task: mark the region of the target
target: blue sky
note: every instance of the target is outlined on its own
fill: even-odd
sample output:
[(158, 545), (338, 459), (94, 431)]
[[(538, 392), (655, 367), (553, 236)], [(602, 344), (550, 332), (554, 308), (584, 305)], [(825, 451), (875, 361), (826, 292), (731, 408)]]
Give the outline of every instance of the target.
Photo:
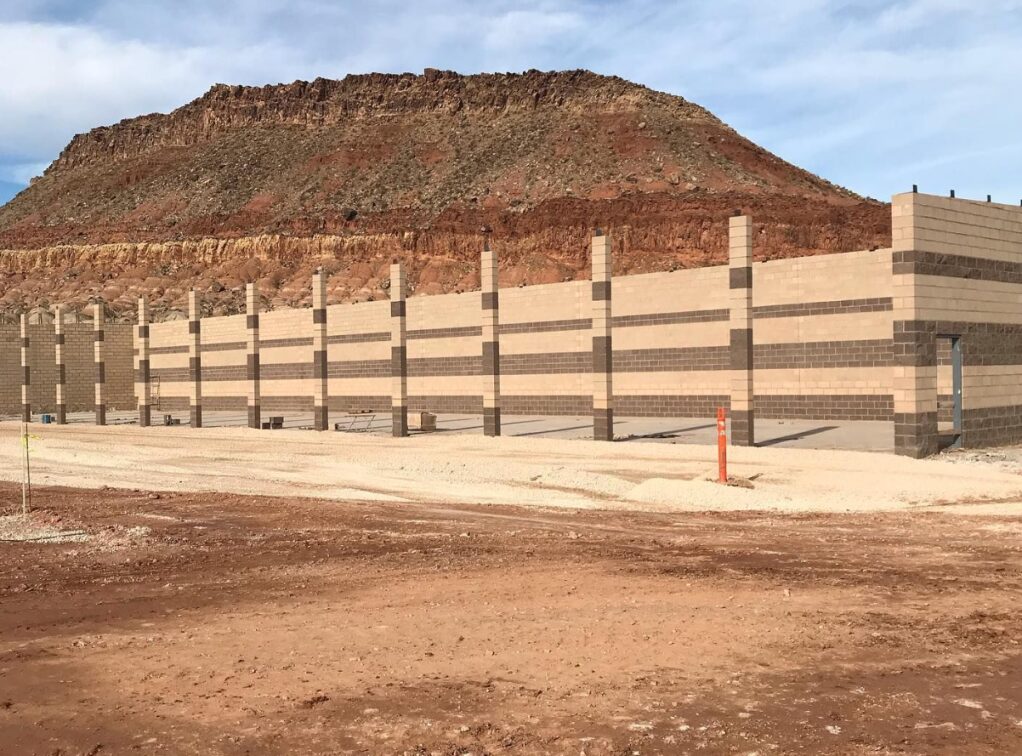
[(3, 0), (0, 7), (0, 201), (6, 201), (44, 168), (75, 133), (143, 113), (169, 110), (202, 94), (215, 82), (262, 84), (375, 71), (403, 72), (435, 67), (465, 72), (584, 68), (619, 76), (699, 102), (750, 138), (788, 160), (863, 194), (885, 199), (917, 182), (924, 191), (982, 197), (1013, 203), (1022, 199), (1022, 0), (443, 0), (361, 2), (310, 0)]

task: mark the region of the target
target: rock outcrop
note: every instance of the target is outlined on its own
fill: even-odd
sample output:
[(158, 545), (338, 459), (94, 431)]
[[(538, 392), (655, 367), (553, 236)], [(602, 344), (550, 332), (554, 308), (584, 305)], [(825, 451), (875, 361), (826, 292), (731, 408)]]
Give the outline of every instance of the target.
[(504, 286), (587, 276), (587, 235), (596, 224), (614, 230), (617, 274), (724, 262), (726, 219), (737, 208), (754, 215), (759, 229), (757, 253), (762, 258), (858, 249), (889, 244), (888, 206), (852, 194), (782, 160), (751, 143), (698, 105), (621, 80), (583, 71), (469, 76), (429, 70), (423, 76), (377, 74), (264, 87), (215, 86), (204, 96), (167, 115), (145, 115), (75, 137), (42, 177), (0, 210), (0, 273), (8, 285), (0, 294), (0, 311), (11, 312), (47, 302), (77, 303), (101, 294), (114, 312), (129, 315), (138, 294), (148, 294), (160, 312), (179, 308), (189, 286), (197, 285), (217, 313), (242, 307), (240, 286), (255, 280), (271, 304), (291, 306), (307, 299), (310, 270), (324, 264), (331, 272), (332, 302), (380, 297), (383, 270), (395, 258), (409, 262), (411, 284), (422, 294), (475, 286), (478, 250), (485, 232), (501, 254)]

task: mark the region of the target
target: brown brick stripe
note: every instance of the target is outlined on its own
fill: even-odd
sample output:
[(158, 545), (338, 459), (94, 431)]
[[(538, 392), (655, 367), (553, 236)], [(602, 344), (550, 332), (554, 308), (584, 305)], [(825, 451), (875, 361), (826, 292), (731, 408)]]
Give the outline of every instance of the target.
[(498, 262), (495, 254), (487, 242), (481, 256), (481, 324), (480, 328), (481, 344), (481, 361), (480, 370), (483, 381), (482, 411), (484, 435), (493, 437), (501, 435), (500, 373), (502, 368), (500, 356), (499, 337), (499, 299)]
[(191, 428), (202, 428), (202, 386), (203, 376), (202, 365), (201, 312), (197, 293), (193, 290), (189, 294), (189, 322), (188, 326), (189, 340), (189, 378), (191, 385), (190, 406), (189, 406)]
[(325, 432), (329, 426), (328, 385), (328, 355), (326, 288), (326, 276), (321, 268), (313, 276), (312, 290), (313, 302), (312, 316), (313, 330), (313, 351), (312, 360), (314, 413), (314, 429)]
[(893, 307), (893, 301), (892, 298), (870, 298), (813, 302), (792, 304), (758, 306), (753, 309), (755, 319), (798, 317), (820, 315), (845, 314), (855, 314), (891, 311)]
[(408, 435), (407, 330), (405, 292), (405, 275), (402, 265), (398, 263), (391, 266), (390, 302), (391, 320), (392, 436), (403, 437)]
[(105, 385), (106, 381), (104, 356), (105, 336), (104, 328), (105, 322), (105, 309), (103, 303), (96, 303), (93, 308), (93, 315), (94, 331), (93, 335), (95, 368), (95, 421), (97, 425), (106, 425)]
[(63, 307), (59, 305), (55, 307), (54, 333), (56, 376), (55, 394), (56, 404), (56, 414), (58, 424), (67, 424), (67, 378), (65, 361), (66, 357), (66, 343), (64, 331), (64, 314)]
[(245, 379), (248, 385), (245, 400), (247, 415), (248, 427), (254, 429), (261, 429), (261, 375), (260, 352), (261, 346), (259, 329), (260, 325), (259, 310), (259, 298), (253, 282), (246, 285), (246, 352)]
[(23, 313), (20, 318), (20, 340), (22, 376), (21, 386), (22, 410), (22, 420), (27, 423), (32, 421), (32, 414), (30, 398), (31, 384), (31, 370), (29, 362), (30, 340), (28, 328), (28, 316)]

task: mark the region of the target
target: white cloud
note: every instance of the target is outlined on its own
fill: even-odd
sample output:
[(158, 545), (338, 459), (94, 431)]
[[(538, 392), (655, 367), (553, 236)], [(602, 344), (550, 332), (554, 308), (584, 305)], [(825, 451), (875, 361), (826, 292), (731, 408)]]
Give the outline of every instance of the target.
[(70, 5), (29, 0), (7, 0), (0, 9), (0, 69), (9, 72), (0, 81), (0, 175), (22, 182), (37, 163), (51, 159), (74, 133), (137, 114), (180, 106), (218, 81), (255, 84), (369, 71), (417, 71), (426, 66), (464, 71), (586, 67), (679, 94), (702, 104), (782, 156), (861, 192), (882, 196), (902, 188), (907, 176), (981, 194), (991, 190), (1021, 192), (1022, 157), (1017, 150), (987, 150), (990, 145), (1014, 145), (1022, 111), (1015, 80), (1022, 65), (1022, 0), (773, 0), (718, 0), (704, 3), (649, 0), (420, 0), (414, 4), (398, 0), (222, 0), (106, 0)]

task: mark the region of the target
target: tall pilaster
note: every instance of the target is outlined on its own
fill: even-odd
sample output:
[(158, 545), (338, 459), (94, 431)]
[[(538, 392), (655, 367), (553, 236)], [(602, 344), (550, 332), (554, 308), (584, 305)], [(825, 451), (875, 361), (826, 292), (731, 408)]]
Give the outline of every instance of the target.
[(499, 316), (498, 277), (498, 259), (487, 242), (484, 247), (481, 258), (481, 292), (482, 336), (482, 384), (484, 436), (499, 436), (501, 432), (500, 399)]
[(396, 437), (408, 436), (408, 401), (407, 356), (406, 289), (405, 273), (401, 263), (391, 265), (390, 293), (391, 301), (391, 363), (392, 385), (392, 434)]
[(27, 314), (20, 314), (20, 341), (22, 376), (21, 386), (22, 408), (22, 420), (27, 423), (32, 420), (30, 392), (31, 388), (31, 373), (29, 353), (30, 349), (30, 340)]
[(752, 221), (750, 217), (738, 215), (730, 219), (729, 235), (730, 297), (731, 443), (740, 446), (750, 446), (754, 444), (753, 315)]
[(313, 373), (314, 395), (314, 426), (316, 430), (323, 431), (328, 430), (328, 359), (326, 288), (326, 276), (321, 267), (313, 276), (312, 287), (313, 309)]
[(67, 418), (66, 358), (65, 353), (64, 310), (63, 306), (58, 304), (53, 307), (54, 321), (55, 363), (56, 370), (55, 393), (56, 419), (58, 424), (66, 424)]
[(189, 291), (188, 302), (189, 319), (188, 332), (190, 399), (190, 424), (192, 428), (202, 428), (202, 380), (201, 357), (201, 318), (200, 303), (197, 292), (193, 289)]
[(591, 313), (592, 320), (593, 406), (594, 439), (612, 441), (614, 437), (613, 422), (613, 371), (611, 285), (612, 260), (610, 238), (597, 228), (592, 240), (592, 290)]
[(259, 430), (261, 423), (260, 396), (259, 312), (259, 299), (254, 283), (248, 283), (246, 288), (247, 364), (247, 404), (248, 426)]
[(151, 423), (151, 395), (150, 343), (149, 322), (149, 309), (145, 297), (139, 297), (138, 304), (137, 346), (136, 379), (136, 394), (138, 401), (139, 425), (147, 428)]
[(95, 379), (95, 395), (94, 399), (95, 421), (97, 425), (106, 425), (105, 381), (105, 303), (101, 300), (93, 304), (93, 315)]

